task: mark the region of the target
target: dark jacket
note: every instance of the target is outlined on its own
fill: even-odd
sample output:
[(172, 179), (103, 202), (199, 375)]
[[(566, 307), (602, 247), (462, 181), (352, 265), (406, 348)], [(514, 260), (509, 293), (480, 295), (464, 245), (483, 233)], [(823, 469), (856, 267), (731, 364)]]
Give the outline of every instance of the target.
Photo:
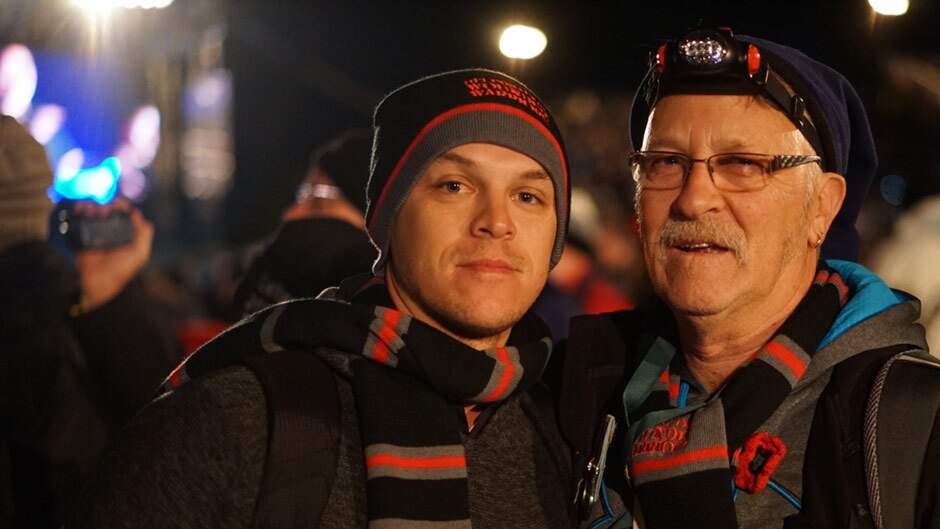
[(260, 254), (255, 257), (237, 289), (233, 300), (234, 310), (249, 314), (278, 302), (293, 298), (317, 297), (324, 289), (338, 284), (349, 276), (369, 272), (377, 254), (365, 231), (343, 220), (326, 217), (312, 217), (285, 222)]
[[(109, 527), (252, 527), (268, 449), (268, 414), (265, 390), (254, 373), (245, 367), (234, 366), (194, 379), (153, 402), (124, 428), (89, 483), (68, 526), (74, 528)], [(468, 432), (462, 406), (454, 405), (453, 420), (459, 424), (467, 458), (469, 502), (474, 528), (570, 528), (568, 454), (556, 426), (551, 400), (542, 386), (488, 407)], [(342, 529), (366, 528), (366, 474), (354, 389), (357, 381), (349, 365), (350, 354), (322, 346), (305, 352), (323, 360), (322, 365), (336, 381), (340, 412), (337, 467), (318, 527)], [(244, 343), (226, 343), (224, 334), (210, 346), (236, 351)]]
[(11, 247), (0, 253), (0, 291), (3, 295), (0, 310), (0, 440), (0, 526), (33, 527), (56, 527), (64, 521), (85, 478), (89, 475), (110, 437), (154, 392), (173, 364), (169, 341), (140, 315), (146, 310), (139, 291), (130, 288), (101, 308), (73, 320), (68, 310), (78, 300), (79, 288), (75, 270), (54, 248), (40, 241)]
[[(802, 501), (803, 513), (768, 488), (757, 494), (740, 494), (735, 504), (739, 527), (783, 527), (785, 518), (791, 517), (790, 524), (813, 522), (819, 527), (864, 527), (872, 522), (863, 497), (861, 510), (847, 492), (846, 482), (858, 484), (864, 494), (864, 458), (860, 455), (864, 407), (876, 372), (891, 353), (911, 349), (926, 349), (922, 328), (916, 324), (920, 304), (905, 294), (889, 290), (878, 278), (858, 265), (835, 261), (826, 263), (839, 271), (853, 295), (831, 328), (801, 380), (777, 410), (759, 429), (779, 436), (786, 444), (788, 452), (773, 477)], [(606, 412), (616, 416), (620, 425), (625, 424), (622, 406), (623, 381), (628, 380), (639, 360), (633, 356), (640, 333), (669, 314), (633, 311), (575, 319), (567, 348), (561, 399), (561, 429), (574, 447), (576, 469), (583, 469), (591, 455), (600, 417)], [(915, 517), (920, 523), (919, 527), (936, 527), (939, 522), (936, 506), (940, 506), (940, 472), (923, 471), (910, 469), (921, 475)], [(615, 439), (605, 481), (612, 496), (630, 496), (623, 475), (624, 457)], [(924, 464), (937, 458), (940, 447), (940, 428), (936, 428)], [(707, 397), (690, 393), (688, 402)], [(936, 370), (937, 386), (940, 391), (940, 370)]]

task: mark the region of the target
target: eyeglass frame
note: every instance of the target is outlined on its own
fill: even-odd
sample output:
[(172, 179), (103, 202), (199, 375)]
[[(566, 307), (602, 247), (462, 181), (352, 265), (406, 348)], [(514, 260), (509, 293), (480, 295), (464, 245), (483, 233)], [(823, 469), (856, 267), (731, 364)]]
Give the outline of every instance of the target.
[(637, 171), (638, 163), (636, 157), (654, 154), (675, 156), (683, 160), (687, 160), (684, 173), (679, 184), (673, 187), (650, 188), (654, 190), (672, 190), (681, 188), (690, 176), (693, 165), (697, 162), (705, 163), (712, 183), (719, 189), (734, 191), (758, 190), (762, 187), (741, 187), (734, 189), (723, 189), (715, 180), (715, 170), (712, 164), (712, 160), (718, 157), (735, 155), (744, 156), (766, 157), (770, 158), (771, 164), (765, 176), (769, 176), (779, 171), (812, 163), (818, 163), (822, 169), (822, 158), (817, 155), (767, 154), (759, 153), (737, 152), (717, 153), (703, 159), (696, 159), (682, 153), (671, 151), (647, 150), (633, 151), (629, 156), (629, 162), (633, 180), (639, 184), (641, 178)]

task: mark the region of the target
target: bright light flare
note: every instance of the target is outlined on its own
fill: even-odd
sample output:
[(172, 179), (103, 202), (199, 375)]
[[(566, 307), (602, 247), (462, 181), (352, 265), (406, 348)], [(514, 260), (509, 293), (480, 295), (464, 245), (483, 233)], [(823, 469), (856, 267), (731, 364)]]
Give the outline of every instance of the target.
[(537, 28), (521, 25), (513, 25), (504, 30), (500, 38), (499, 45), (500, 51), (506, 56), (510, 58), (525, 59), (531, 59), (541, 54), (547, 46), (547, 39), (544, 33)]
[(120, 2), (116, 0), (73, 0), (73, 4), (89, 14), (102, 16), (108, 14), (114, 7), (120, 7)]
[(73, 0), (73, 4), (90, 13), (104, 14), (115, 8), (135, 9), (136, 8), (150, 9), (157, 8), (165, 8), (171, 4), (174, 0)]
[(894, 16), (904, 15), (908, 11), (909, 5), (909, 0), (869, 0), (870, 6), (878, 13), (883, 15)]
[(29, 123), (29, 129), (31, 134), (40, 144), (45, 145), (61, 130), (67, 118), (67, 112), (65, 108), (59, 105), (49, 104), (37, 106)]
[(0, 112), (20, 120), (24, 118), (30, 108), (37, 87), (38, 77), (35, 62), (29, 48), (20, 44), (12, 44), (7, 46), (0, 51)]
[(161, 119), (159, 110), (153, 105), (144, 105), (137, 109), (128, 121), (128, 141), (144, 158), (148, 158), (152, 161), (160, 142), (160, 129)]

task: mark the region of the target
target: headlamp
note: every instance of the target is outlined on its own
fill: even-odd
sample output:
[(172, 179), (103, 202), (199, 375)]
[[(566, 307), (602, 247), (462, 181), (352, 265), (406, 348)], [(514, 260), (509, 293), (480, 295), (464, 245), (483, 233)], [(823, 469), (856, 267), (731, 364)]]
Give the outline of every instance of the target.
[[(693, 31), (677, 41), (662, 45), (657, 51), (655, 59), (657, 72), (662, 75), (668, 74), (671, 82), (694, 82), (703, 77), (709, 78), (714, 82), (720, 80), (730, 84), (742, 83), (754, 78), (758, 73), (766, 73), (766, 67), (761, 71), (760, 51), (754, 46), (734, 40), (731, 31), (725, 27), (717, 30), (702, 29)], [(742, 85), (741, 89), (748, 93), (753, 93), (752, 89)]]
[(723, 46), (721, 42), (707, 37), (700, 39), (693, 39), (689, 38), (680, 43), (679, 48), (680, 56), (691, 64), (699, 66), (721, 64), (725, 59), (729, 50)]
[(729, 28), (707, 29), (695, 29), (684, 36), (660, 46), (651, 59), (650, 67), (637, 95), (647, 106), (646, 112), (637, 112), (640, 102), (635, 99), (631, 120), (631, 131), (636, 149), (650, 111), (661, 98), (667, 95), (684, 94), (732, 95), (759, 95), (776, 104), (803, 134), (814, 149), (824, 160), (824, 166), (829, 166), (819, 133), (810, 121), (803, 95), (792, 93), (771, 66), (772, 59), (763, 56), (757, 46), (736, 39)]

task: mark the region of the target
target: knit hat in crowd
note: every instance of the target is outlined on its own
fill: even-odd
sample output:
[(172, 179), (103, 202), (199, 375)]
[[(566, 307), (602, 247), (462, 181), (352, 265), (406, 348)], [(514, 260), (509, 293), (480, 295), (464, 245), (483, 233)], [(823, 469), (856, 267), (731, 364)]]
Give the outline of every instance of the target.
[(380, 253), (373, 266), (373, 272), (382, 276), (388, 254), (393, 225), (400, 210), (417, 181), (432, 162), (451, 148), (470, 143), (487, 143), (506, 147), (526, 155), (541, 164), (554, 184), (557, 227), (551, 262), (552, 268), (560, 258), (566, 233), (569, 201), (569, 181), (567, 157), (562, 138), (552, 116), (538, 97), (519, 81), (503, 73), (484, 69), (470, 69), (448, 72), (420, 79), (391, 92), (379, 103), (374, 116), (374, 135), (366, 217), (367, 231)]
[(0, 118), (0, 249), (22, 242), (46, 239), (48, 234), (49, 216), (53, 204), (47, 193), (53, 182), (53, 174), (44, 149), (15, 118), (3, 114)]
[(316, 149), (311, 157), (311, 168), (318, 168), (330, 178), (334, 185), (338, 187), (344, 197), (362, 213), (366, 208), (366, 186), (369, 176), (369, 167), (372, 144), (372, 137), (371, 132), (364, 128), (350, 130)]
[[(671, 94), (759, 94), (778, 106), (800, 130), (823, 160), (824, 170), (841, 174), (846, 180), (847, 192), (842, 206), (827, 234), (822, 250), (822, 257), (858, 261), (860, 243), (855, 223), (877, 168), (877, 156), (865, 109), (858, 95), (847, 79), (838, 72), (795, 49), (768, 41), (746, 36), (733, 36), (728, 29), (717, 30), (699, 29), (661, 47), (633, 103), (630, 122), (634, 148), (639, 148), (650, 111), (660, 97)], [(720, 64), (727, 48), (728, 65)], [(724, 43), (725, 38), (733, 38), (735, 45)], [(790, 93), (777, 79), (781, 79), (794, 93)]]

